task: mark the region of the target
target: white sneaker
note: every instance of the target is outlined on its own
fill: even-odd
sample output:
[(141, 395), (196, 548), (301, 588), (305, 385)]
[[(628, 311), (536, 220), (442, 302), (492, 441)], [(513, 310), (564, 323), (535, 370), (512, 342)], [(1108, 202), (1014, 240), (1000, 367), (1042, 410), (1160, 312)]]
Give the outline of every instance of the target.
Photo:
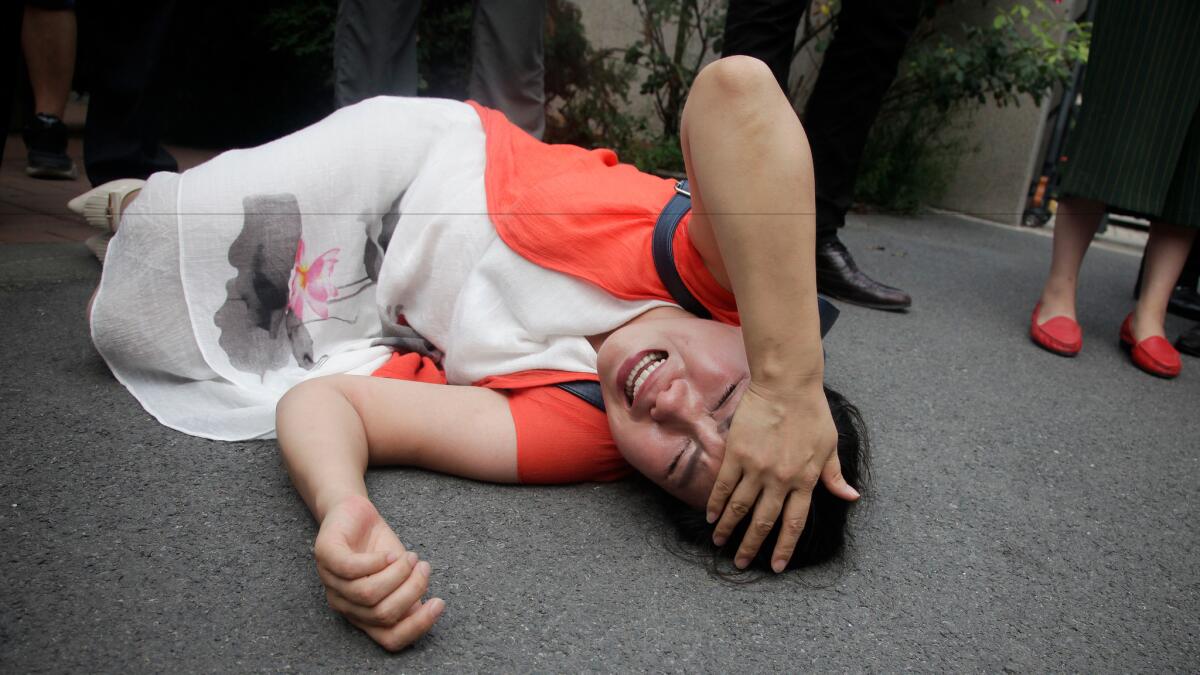
[(123, 200), (131, 193), (145, 186), (146, 181), (139, 179), (119, 179), (98, 186), (70, 200), (67, 205), (69, 210), (83, 216), (88, 223), (94, 227), (111, 233), (120, 219)]

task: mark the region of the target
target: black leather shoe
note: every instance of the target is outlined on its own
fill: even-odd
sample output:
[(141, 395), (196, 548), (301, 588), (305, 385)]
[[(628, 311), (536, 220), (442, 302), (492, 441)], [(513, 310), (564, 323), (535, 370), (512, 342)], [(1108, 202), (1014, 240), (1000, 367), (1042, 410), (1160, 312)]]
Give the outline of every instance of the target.
[(817, 243), (816, 252), (816, 271), (818, 292), (839, 300), (875, 309), (894, 311), (907, 310), (911, 305), (911, 297), (903, 291), (874, 281), (858, 269), (850, 253), (838, 239)]
[(1193, 356), (1200, 356), (1200, 322), (1193, 325), (1190, 329), (1182, 334), (1175, 342), (1175, 347), (1181, 352)]

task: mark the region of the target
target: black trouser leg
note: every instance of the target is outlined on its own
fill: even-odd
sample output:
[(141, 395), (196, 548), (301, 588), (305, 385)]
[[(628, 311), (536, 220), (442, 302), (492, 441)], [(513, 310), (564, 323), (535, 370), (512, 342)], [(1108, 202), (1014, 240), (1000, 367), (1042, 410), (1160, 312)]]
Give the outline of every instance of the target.
[(808, 0), (730, 0), (724, 32), (722, 56), (747, 55), (760, 59), (768, 65), (782, 89), (786, 92), (797, 28), (804, 12), (809, 4)]
[[(910, 295), (875, 281), (859, 270), (848, 250), (838, 241), (837, 232), (852, 201), (855, 178), (868, 133), (879, 110), (884, 95), (896, 73), (898, 63), (918, 19), (921, 0), (843, 0), (838, 23), (807, 108), (805, 128), (812, 149), (816, 189), (816, 267), (818, 291), (832, 297), (878, 309), (905, 310), (912, 304)], [(726, 23), (723, 55), (746, 54), (766, 61), (780, 86), (786, 90), (797, 30), (809, 0), (731, 0)]]
[(24, 9), (23, 3), (9, 2), (0, 7), (0, 119), (4, 136), (0, 138), (0, 161), (2, 161), (14, 103), (16, 87), (19, 81), (17, 68), (20, 61), (21, 26)]
[[(1187, 259), (1174, 288), (1168, 304), (1168, 312), (1176, 315), (1194, 319), (1200, 319), (1200, 294), (1197, 287), (1200, 280), (1200, 236), (1192, 245)], [(1199, 341), (1200, 334), (1194, 334), (1190, 342), (1194, 347)]]
[(421, 8), (421, 0), (341, 0), (338, 5), (334, 37), (334, 89), (336, 106), (343, 107), (377, 95), (416, 96), (419, 84), (417, 38), (417, 25)]
[(1189, 254), (1179, 278), (1176, 286), (1185, 286), (1190, 289), (1196, 290), (1200, 282), (1200, 237), (1197, 237), (1194, 241)]
[(161, 69), (162, 55), (170, 27), (174, 0), (123, 1), (108, 3), (80, 3), (80, 31), (90, 31), (93, 48), (91, 55), (90, 95), (84, 143), (84, 161), (89, 181), (94, 186), (119, 178), (145, 178), (156, 171), (177, 171), (177, 161), (159, 144), (163, 125)]
[(473, 56), (468, 92), (470, 98), (486, 106), (501, 110), (514, 123), (535, 137), (541, 139), (545, 129), (545, 89), (544, 28), (546, 9), (546, 0), (475, 0), (473, 22)]
[(833, 39), (828, 48), (805, 113), (804, 124), (812, 150), (815, 170), (818, 242), (835, 237), (851, 204), (859, 164), (869, 131), (878, 113), (884, 96), (896, 74), (898, 64), (919, 17), (920, 0), (844, 0)]

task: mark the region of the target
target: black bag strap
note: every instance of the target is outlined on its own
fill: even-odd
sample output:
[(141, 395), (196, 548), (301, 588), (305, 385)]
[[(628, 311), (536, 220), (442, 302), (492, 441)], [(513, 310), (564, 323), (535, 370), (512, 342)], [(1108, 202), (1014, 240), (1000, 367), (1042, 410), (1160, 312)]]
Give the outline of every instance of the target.
[[(675, 187), (675, 195), (671, 198), (656, 222), (652, 240), (652, 256), (656, 270), (666, 289), (677, 303), (685, 310), (700, 318), (710, 319), (711, 315), (686, 287), (676, 267), (673, 249), (673, 239), (682, 217), (691, 209), (691, 198), (688, 180), (678, 181)], [(836, 306), (823, 297), (818, 295), (818, 306), (821, 338), (827, 334), (836, 321), (840, 313)]]
[(601, 411), (605, 411), (605, 407), (602, 396), (600, 382), (589, 380), (579, 380), (567, 382), (557, 384), (556, 386), (576, 396), (590, 404)]
[(652, 257), (657, 272), (666, 289), (672, 297), (683, 309), (700, 318), (711, 319), (711, 314), (687, 288), (676, 267), (673, 249), (673, 239), (682, 217), (691, 209), (691, 201), (688, 180), (678, 181), (675, 187), (675, 193), (661, 213), (656, 223), (652, 238)]

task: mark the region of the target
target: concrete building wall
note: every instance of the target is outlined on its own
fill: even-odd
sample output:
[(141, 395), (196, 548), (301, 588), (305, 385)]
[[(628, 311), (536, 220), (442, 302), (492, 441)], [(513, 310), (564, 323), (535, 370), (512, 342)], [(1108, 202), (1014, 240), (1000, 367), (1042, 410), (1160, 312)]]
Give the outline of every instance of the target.
[[(581, 18), (588, 40), (594, 48), (624, 50), (638, 40), (642, 30), (641, 17), (636, 7), (628, 0), (571, 0), (581, 10)], [(629, 112), (639, 115), (652, 124), (659, 124), (651, 97), (638, 94), (641, 83), (640, 79), (631, 85)], [(665, 30), (669, 49), (673, 47), (674, 29)], [(704, 60), (704, 64), (715, 60), (719, 55), (709, 53)]]
[(1049, 104), (1045, 101), (1039, 106), (1029, 101), (1018, 107), (999, 108), (993, 104), (982, 105), (970, 115), (965, 132), (967, 147), (945, 192), (932, 206), (958, 212), (1009, 225), (1016, 225), (1020, 223), (1033, 173), (1040, 163), (1040, 141)]
[[(1010, 225), (1019, 225), (1034, 172), (1040, 170), (1047, 116), (1052, 105), (1052, 97), (1047, 95), (1039, 106), (1031, 97), (1025, 97), (1019, 106), (1000, 107), (991, 102), (974, 106), (963, 113), (955, 123), (963, 125), (968, 151), (960, 158), (957, 169), (944, 195), (931, 205)], [(998, 12), (1021, 3), (1016, 0), (989, 3), (955, 3), (947, 7), (937, 19), (945, 31), (957, 32), (962, 24), (978, 25), (991, 22)], [(1050, 7), (1064, 17), (1072, 16), (1073, 1)]]
[[(581, 18), (585, 32), (592, 46), (598, 49), (610, 48), (625, 49), (638, 39), (642, 29), (640, 16), (635, 6), (627, 0), (571, 0), (581, 10)], [(796, 100), (802, 105), (812, 88), (820, 63), (819, 43), (813, 42), (797, 56), (791, 71), (791, 90), (797, 93)], [(652, 100), (637, 94), (640, 81), (631, 85), (630, 112), (641, 115), (651, 121), (655, 120)], [(708, 54), (703, 63), (708, 63), (718, 58), (720, 54)], [(818, 3), (813, 2), (812, 12), (819, 14)], [(667, 31), (669, 38), (675, 34), (671, 31)]]
[[(638, 40), (641, 30), (641, 22), (639, 13), (633, 3), (627, 0), (572, 0), (580, 9), (585, 33), (592, 46), (597, 49), (616, 49), (623, 50)], [(652, 123), (657, 122), (652, 99), (637, 93), (641, 83), (641, 79), (631, 85), (628, 112), (641, 116)]]
[(580, 9), (583, 25), (588, 38), (595, 48), (624, 48), (636, 40), (641, 30), (638, 12), (631, 2), (624, 0), (571, 0)]

